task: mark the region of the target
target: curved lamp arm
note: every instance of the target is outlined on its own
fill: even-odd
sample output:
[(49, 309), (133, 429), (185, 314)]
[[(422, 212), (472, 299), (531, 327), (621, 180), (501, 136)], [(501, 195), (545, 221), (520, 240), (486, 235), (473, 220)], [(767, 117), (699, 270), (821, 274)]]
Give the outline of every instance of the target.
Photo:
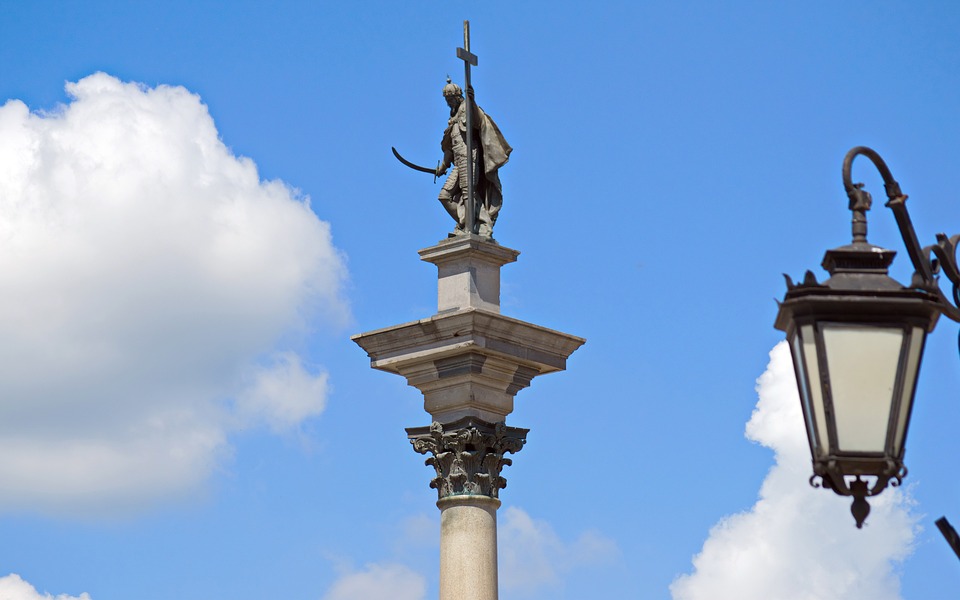
[[(907, 251), (915, 270), (912, 286), (937, 295), (941, 301), (942, 314), (954, 321), (960, 322), (960, 271), (956, 257), (956, 251), (960, 236), (948, 237), (942, 233), (937, 235), (938, 244), (921, 248), (905, 203), (908, 196), (902, 193), (899, 184), (893, 177), (886, 163), (873, 149), (863, 146), (859, 146), (851, 149), (844, 158), (842, 174), (844, 187), (850, 201), (850, 208), (853, 212), (853, 229), (854, 243), (866, 243), (866, 211), (870, 209), (871, 201), (870, 194), (864, 190), (862, 183), (853, 183), (851, 177), (852, 163), (857, 156), (866, 156), (876, 167), (882, 176), (888, 201), (884, 205), (892, 210)], [(949, 300), (940, 288), (936, 276), (942, 266), (943, 274), (953, 283), (953, 303)], [(934, 262), (929, 259), (931, 252), (938, 258)]]

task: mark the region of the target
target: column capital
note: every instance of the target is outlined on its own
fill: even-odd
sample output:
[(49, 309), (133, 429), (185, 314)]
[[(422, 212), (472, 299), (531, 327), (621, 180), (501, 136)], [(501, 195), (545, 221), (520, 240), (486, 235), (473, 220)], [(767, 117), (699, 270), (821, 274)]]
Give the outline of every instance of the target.
[(429, 486), (437, 489), (439, 500), (450, 497), (468, 495), (498, 498), (499, 490), (506, 487), (506, 480), (501, 475), (502, 467), (512, 465), (512, 460), (503, 455), (519, 452), (525, 443), (528, 429), (509, 427), (503, 422), (492, 423), (473, 417), (465, 417), (454, 422), (443, 424), (434, 421), (429, 427), (406, 428), (408, 436), (415, 451), (421, 454), (431, 454), (424, 463), (435, 468), (436, 474)]

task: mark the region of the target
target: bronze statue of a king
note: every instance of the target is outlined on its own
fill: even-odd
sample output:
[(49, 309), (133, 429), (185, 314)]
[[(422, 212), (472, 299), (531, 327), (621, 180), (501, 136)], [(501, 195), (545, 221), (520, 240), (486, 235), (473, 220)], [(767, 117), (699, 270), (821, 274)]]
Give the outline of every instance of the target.
[[(465, 101), (461, 88), (448, 78), (442, 93), (450, 109), (450, 117), (441, 141), (443, 159), (436, 171), (437, 177), (445, 174), (452, 163), (453, 167), (439, 194), (439, 201), (457, 224), (453, 235), (461, 235), (467, 232), (468, 187), (472, 182), (473, 188), (475, 233), (487, 238), (492, 237), (492, 231), (502, 204), (502, 188), (498, 172), (500, 167), (507, 163), (512, 149), (506, 141), (494, 121), (475, 104), (472, 86), (468, 88), (469, 103)], [(467, 136), (468, 132), (472, 133), (472, 146), (468, 151)], [(473, 114), (467, 119), (468, 104)]]
[(435, 169), (419, 166), (406, 160), (393, 148), (393, 153), (402, 163), (415, 170), (434, 174), (435, 178), (444, 175), (453, 166), (439, 194), (439, 201), (457, 224), (451, 237), (473, 234), (492, 240), (493, 228), (502, 204), (502, 188), (498, 170), (507, 163), (512, 149), (493, 120), (476, 105), (474, 91), (470, 81), (471, 67), (478, 64), (477, 57), (470, 52), (469, 35), (469, 22), (464, 21), (464, 48), (457, 48), (457, 57), (464, 61), (466, 98), (461, 88), (448, 77), (442, 94), (450, 110), (450, 116), (441, 143), (443, 158)]

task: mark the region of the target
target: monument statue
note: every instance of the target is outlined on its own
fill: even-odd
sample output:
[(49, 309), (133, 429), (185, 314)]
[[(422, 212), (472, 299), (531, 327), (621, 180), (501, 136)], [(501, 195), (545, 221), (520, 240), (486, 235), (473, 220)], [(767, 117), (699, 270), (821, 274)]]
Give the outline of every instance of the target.
[[(478, 226), (477, 233), (484, 237), (492, 237), (492, 230), (502, 203), (502, 188), (498, 171), (508, 160), (512, 149), (506, 141), (494, 121), (475, 104), (473, 88), (468, 88), (469, 108), (473, 114), (467, 119), (468, 104), (465, 100), (460, 87), (448, 78), (442, 93), (450, 109), (450, 117), (441, 141), (443, 159), (436, 171), (437, 177), (445, 174), (450, 166), (454, 166), (439, 194), (439, 201), (457, 224), (454, 234), (459, 235), (467, 232), (468, 186), (472, 185), (474, 203), (474, 221)], [(467, 138), (468, 127), (472, 129), (472, 141), (479, 141), (468, 151)], [(473, 176), (468, 180), (471, 169)]]
[(499, 168), (506, 164), (512, 151), (494, 121), (477, 106), (474, 100), (474, 91), (470, 81), (470, 67), (477, 64), (477, 57), (469, 52), (469, 22), (464, 22), (464, 48), (457, 48), (457, 56), (465, 62), (465, 85), (467, 92), (465, 97), (461, 88), (448, 77), (442, 93), (450, 109), (450, 117), (441, 142), (443, 158), (435, 169), (419, 166), (406, 160), (393, 148), (394, 155), (404, 164), (416, 170), (434, 174), (435, 178), (446, 174), (450, 166), (454, 166), (440, 192), (439, 201), (457, 224), (451, 236), (478, 234), (485, 238), (492, 238), (492, 231), (502, 204), (502, 188), (499, 177)]

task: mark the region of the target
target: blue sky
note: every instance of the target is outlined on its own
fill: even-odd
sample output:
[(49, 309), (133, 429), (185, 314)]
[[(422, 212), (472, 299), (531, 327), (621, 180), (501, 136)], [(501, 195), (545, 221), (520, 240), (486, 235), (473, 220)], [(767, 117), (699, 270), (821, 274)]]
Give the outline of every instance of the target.
[[(0, 164), (0, 249), (0, 294), (6, 317), (0, 319), (0, 445), (18, 459), (0, 467), (0, 578), (14, 573), (43, 593), (112, 599), (273, 598), (347, 600), (349, 582), (395, 582), (412, 600), (436, 596), (437, 516), (429, 469), (409, 447), (403, 428), (428, 424), (419, 393), (398, 378), (374, 371), (348, 335), (429, 316), (435, 309), (435, 270), (415, 254), (451, 230), (429, 176), (406, 170), (390, 154), (391, 145), (423, 165), (436, 162), (447, 110), (440, 93), (446, 75), (463, 78), (456, 52), (464, 18), (471, 20), (476, 98), (516, 150), (501, 172), (505, 203), (495, 231), (499, 242), (523, 253), (503, 270), (503, 313), (588, 339), (562, 373), (540, 378), (520, 394), (508, 424), (531, 429), (527, 445), (505, 472), (500, 542), (522, 551), (501, 553), (505, 598), (671, 598), (670, 583), (690, 572), (713, 527), (727, 516), (752, 511), (766, 477), (790, 444), (766, 430), (743, 436), (758, 401), (756, 387), (782, 334), (772, 327), (784, 279), (818, 267), (824, 250), (849, 242), (849, 218), (839, 172), (847, 149), (866, 144), (880, 152), (903, 187), (922, 243), (960, 231), (955, 174), (960, 136), (960, 10), (950, 3), (575, 3), (545, 3), (4, 3), (0, 31)], [(784, 478), (777, 497), (816, 498), (794, 524), (843, 523), (821, 535), (840, 558), (891, 544), (874, 566), (902, 557), (885, 576), (907, 600), (948, 597), (959, 565), (932, 522), (943, 514), (960, 525), (958, 362), (955, 325), (943, 320), (928, 342), (907, 449), (908, 497), (855, 530), (844, 499), (806, 488), (806, 475)], [(760, 528), (736, 542), (784, 549), (783, 563), (809, 566), (818, 546), (793, 545), (786, 529)], [(877, 200), (870, 215), (870, 241), (899, 251), (893, 274), (906, 281), (910, 269), (892, 218)], [(45, 146), (45, 171), (17, 170), (28, 144), (23, 122)], [(881, 199), (880, 177), (858, 161), (853, 174)], [(729, 568), (747, 580), (763, 580), (764, 565), (748, 560)]]

